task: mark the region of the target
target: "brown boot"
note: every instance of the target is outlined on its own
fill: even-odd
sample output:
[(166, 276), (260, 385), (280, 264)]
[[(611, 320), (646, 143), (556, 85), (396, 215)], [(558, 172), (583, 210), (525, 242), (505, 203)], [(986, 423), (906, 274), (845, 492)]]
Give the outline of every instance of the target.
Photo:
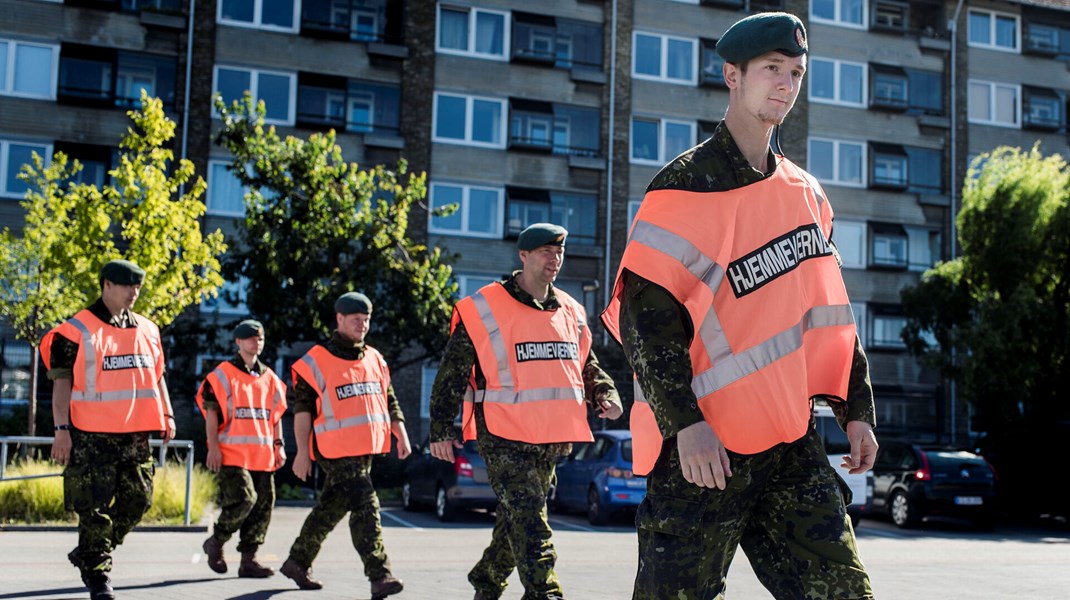
[(371, 582), (371, 592), (372, 600), (381, 600), (390, 595), (400, 593), (403, 589), (403, 582), (391, 575), (388, 575), (383, 578)]
[(280, 573), (295, 581), (301, 590), (315, 590), (322, 589), (323, 585), (320, 581), (311, 578), (311, 568), (304, 568), (291, 558), (288, 557), (280, 569)]
[(267, 578), (274, 575), (274, 570), (261, 564), (256, 560), (256, 551), (243, 551), (242, 558), (238, 571), (239, 578)]
[(225, 559), (223, 551), (223, 544), (217, 540), (213, 535), (205, 541), (202, 547), (207, 557), (207, 564), (214, 572), (222, 574), (227, 572), (228, 568)]

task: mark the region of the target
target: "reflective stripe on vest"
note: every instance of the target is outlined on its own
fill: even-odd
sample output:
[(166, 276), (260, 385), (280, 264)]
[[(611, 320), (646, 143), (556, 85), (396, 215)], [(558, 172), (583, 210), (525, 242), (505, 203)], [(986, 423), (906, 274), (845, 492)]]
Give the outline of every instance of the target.
[[(244, 468), (256, 471), (271, 471), (281, 468), (282, 464), (275, 464), (274, 429), (285, 410), (285, 386), (269, 368), (258, 377), (244, 372), (228, 362), (219, 365), (204, 381), (212, 388), (220, 405), (222, 422), (218, 437), (224, 465)], [(266, 417), (250, 419), (238, 416), (238, 409), (265, 410)], [(241, 393), (246, 396), (239, 403), (236, 390), (231, 386), (234, 381), (239, 382)], [(203, 411), (202, 395), (199, 391), (196, 398)], [(270, 393), (271, 407), (265, 406), (267, 398), (265, 392)], [(251, 383), (243, 383), (242, 379), (251, 380)], [(264, 388), (270, 385), (270, 391)]]
[[(129, 391), (125, 390), (102, 392), (97, 391), (97, 363), (98, 357), (95, 351), (85, 352), (86, 348), (93, 349), (92, 335), (87, 325), (76, 316), (69, 319), (68, 323), (74, 326), (82, 336), (79, 346), (80, 352), (84, 352), (85, 370), (82, 389), (72, 389), (71, 401), (98, 402), (127, 401), (134, 399), (160, 399), (160, 394), (159, 390), (154, 384), (152, 388), (141, 388)], [(158, 362), (162, 357), (158, 352), (159, 339), (153, 336), (154, 361)]]

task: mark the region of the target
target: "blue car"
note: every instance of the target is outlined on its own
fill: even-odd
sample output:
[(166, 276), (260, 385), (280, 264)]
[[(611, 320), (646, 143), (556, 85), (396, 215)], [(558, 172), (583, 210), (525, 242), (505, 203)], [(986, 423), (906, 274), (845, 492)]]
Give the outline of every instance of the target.
[(635, 510), (646, 494), (646, 479), (635, 475), (632, 471), (632, 436), (629, 430), (606, 430), (594, 432), (594, 442), (575, 444), (572, 454), (560, 461), (556, 468), (557, 482), (549, 500), (551, 510), (560, 513), (585, 510), (590, 524), (605, 525), (615, 513)]

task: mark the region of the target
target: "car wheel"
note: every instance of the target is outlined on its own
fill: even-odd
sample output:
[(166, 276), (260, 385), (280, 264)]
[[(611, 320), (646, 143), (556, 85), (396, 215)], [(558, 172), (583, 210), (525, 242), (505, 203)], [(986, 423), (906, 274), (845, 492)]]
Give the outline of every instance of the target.
[(596, 488), (592, 487), (588, 490), (587, 509), (587, 515), (589, 523), (593, 525), (604, 525), (608, 523), (610, 515), (609, 511), (601, 502)]
[(893, 496), (890, 506), (890, 515), (895, 525), (901, 528), (910, 528), (915, 526), (919, 520), (919, 516), (908, 496), (902, 491), (897, 491)]
[(445, 489), (441, 484), (437, 487), (435, 509), (437, 518), (443, 522), (453, 521), (457, 515), (457, 509), (448, 497)]
[(412, 497), (412, 492), (410, 483), (407, 480), (403, 485), (401, 495), (403, 509), (407, 511), (415, 511), (420, 508), (417, 502)]

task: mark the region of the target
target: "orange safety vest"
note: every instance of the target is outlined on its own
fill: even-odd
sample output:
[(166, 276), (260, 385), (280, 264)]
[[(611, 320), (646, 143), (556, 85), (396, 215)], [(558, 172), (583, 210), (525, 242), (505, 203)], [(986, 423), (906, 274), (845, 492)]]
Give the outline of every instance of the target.
[(585, 308), (560, 289), (554, 289), (561, 307), (556, 310), (540, 310), (522, 303), (513, 298), (501, 283), (495, 282), (456, 303), (450, 331), (462, 320), (475, 348), (486, 382), (485, 389), (477, 390), (473, 371), (463, 407), (464, 435), (466, 440), (475, 439), (474, 403), (481, 402), (488, 429), (499, 437), (535, 444), (594, 440), (587, 421), (583, 372), (592, 345), (592, 336), (587, 326)]
[(104, 433), (126, 433), (164, 430), (166, 409), (159, 384), (164, 371), (164, 356), (158, 327), (146, 317), (132, 313), (138, 326), (130, 328), (116, 327), (102, 321), (86, 308), (47, 333), (43, 339), (40, 348), (45, 367), (51, 369), (51, 349), (55, 335), (59, 334), (78, 345), (78, 352), (74, 366), (70, 404), (71, 423), (79, 430)]
[(219, 364), (205, 379), (196, 396), (197, 403), (204, 414), (203, 395), (205, 385), (209, 385), (220, 405), (219, 442), (223, 465), (242, 468), (254, 471), (275, 471), (284, 465), (275, 464), (274, 430), (286, 409), (285, 385), (269, 367), (259, 376), (252, 375), (227, 361)]
[[(776, 171), (769, 178), (737, 189), (711, 194), (668, 189), (648, 192), (638, 211), (617, 276), (613, 297), (602, 318), (607, 328), (618, 341), (622, 275), (626, 269), (664, 288), (685, 308), (696, 330), (689, 349), (693, 372), (692, 386), (704, 417), (728, 449), (741, 454), (756, 454), (777, 444), (797, 440), (805, 434), (810, 416), (809, 399), (817, 394), (845, 398), (856, 335), (851, 307), (830, 242), (833, 213), (816, 179), (781, 156)], [(660, 453), (663, 440), (649, 406), (639, 393), (630, 418), (633, 435), (633, 469), (641, 475), (650, 472)]]
[(337, 458), (386, 453), (391, 449), (391, 418), (389, 412), (387, 395), (390, 385), (390, 374), (385, 360), (379, 352), (370, 346), (365, 346), (365, 354), (360, 361), (347, 360), (334, 356), (324, 346), (316, 345), (291, 368), (295, 387), (299, 376), (317, 391), (317, 415), (313, 423), (313, 435), (320, 453), (327, 458)]

